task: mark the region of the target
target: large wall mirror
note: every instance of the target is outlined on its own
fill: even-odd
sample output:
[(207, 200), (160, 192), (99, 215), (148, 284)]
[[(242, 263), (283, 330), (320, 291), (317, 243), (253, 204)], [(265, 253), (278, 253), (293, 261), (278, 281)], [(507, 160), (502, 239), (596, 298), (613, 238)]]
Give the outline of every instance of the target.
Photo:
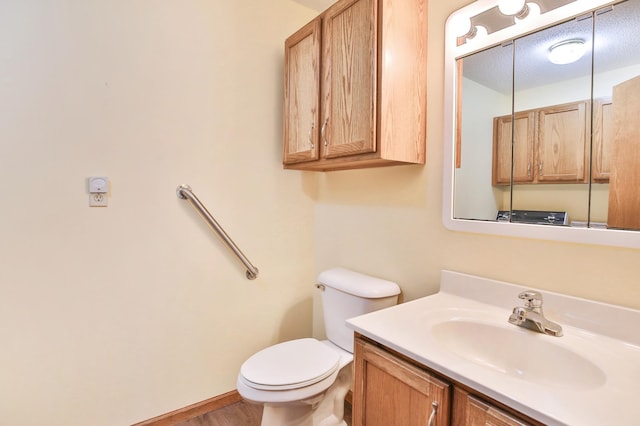
[(593, 0), (479, 0), (451, 15), (446, 25), (445, 128), (444, 224), (450, 229), (495, 234), (640, 248), (640, 0), (609, 1)]

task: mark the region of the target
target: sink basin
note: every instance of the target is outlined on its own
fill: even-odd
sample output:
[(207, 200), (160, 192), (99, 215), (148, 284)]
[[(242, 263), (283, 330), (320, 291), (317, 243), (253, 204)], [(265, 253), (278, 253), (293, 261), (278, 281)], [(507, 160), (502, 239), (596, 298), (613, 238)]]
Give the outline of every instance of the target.
[(443, 271), (440, 291), (436, 294), (413, 300), (385, 309), (347, 320), (350, 327), (365, 337), (375, 341), (452, 381), (522, 413), (542, 424), (553, 426), (577, 425), (584, 426), (619, 425), (638, 425), (638, 398), (640, 388), (640, 310), (627, 308), (554, 293), (544, 293), (548, 319), (561, 325), (565, 334), (561, 337), (550, 336), (508, 323), (508, 318), (514, 307), (520, 305), (518, 294), (524, 291), (524, 287), (466, 274)]
[(605, 384), (606, 376), (600, 368), (589, 360), (561, 345), (562, 341), (554, 341), (563, 337), (552, 337), (514, 326), (477, 322), (470, 320), (457, 319), (436, 323), (430, 329), (435, 340), (447, 350), (471, 362), (520, 379), (546, 385), (552, 385), (566, 388), (589, 389), (599, 387)]

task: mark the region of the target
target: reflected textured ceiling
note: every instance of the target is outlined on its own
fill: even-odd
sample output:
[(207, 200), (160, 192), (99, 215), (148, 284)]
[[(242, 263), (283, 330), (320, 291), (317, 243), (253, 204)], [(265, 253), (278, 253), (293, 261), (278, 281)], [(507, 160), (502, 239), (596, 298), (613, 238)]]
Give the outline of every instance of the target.
[[(512, 70), (515, 65), (517, 78), (515, 83), (518, 90), (527, 89), (591, 74), (591, 53), (587, 54), (577, 62), (565, 65), (554, 65), (547, 58), (549, 47), (556, 43), (569, 39), (578, 38), (584, 40), (591, 48), (592, 38), (592, 20), (588, 15), (586, 19), (575, 19), (518, 39), (512, 44), (495, 47), (464, 58), (463, 69), (464, 76), (478, 83), (502, 93), (510, 93)], [(594, 65), (596, 73), (640, 63), (640, 0), (628, 0), (614, 6), (605, 12), (596, 14), (595, 23)], [(516, 59), (512, 62), (511, 56), (514, 49)]]

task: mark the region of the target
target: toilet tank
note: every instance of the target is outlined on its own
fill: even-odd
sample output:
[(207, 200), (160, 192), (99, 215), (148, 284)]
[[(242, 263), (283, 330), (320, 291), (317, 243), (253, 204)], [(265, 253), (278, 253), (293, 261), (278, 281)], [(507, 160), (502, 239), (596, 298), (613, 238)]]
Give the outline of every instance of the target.
[(361, 315), (395, 305), (401, 290), (396, 283), (356, 272), (342, 268), (335, 268), (319, 273), (318, 282), (323, 288), (322, 297), (325, 331), (330, 341), (348, 352), (353, 353), (354, 336), (353, 331), (347, 327), (345, 320)]

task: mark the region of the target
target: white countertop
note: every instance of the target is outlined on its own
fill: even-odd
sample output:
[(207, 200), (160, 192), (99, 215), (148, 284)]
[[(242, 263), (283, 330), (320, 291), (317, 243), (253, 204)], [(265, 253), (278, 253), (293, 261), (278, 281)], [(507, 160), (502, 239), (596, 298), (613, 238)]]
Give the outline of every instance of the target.
[[(513, 307), (523, 305), (517, 295), (527, 288), (516, 285), (449, 271), (443, 271), (440, 293), (348, 320), (348, 325), (356, 331), (438, 372), (470, 387), (527, 415), (546, 424), (586, 426), (591, 425), (640, 425), (640, 311), (538, 290), (543, 294), (545, 317), (562, 325), (564, 333), (562, 337), (549, 336), (509, 324), (507, 320)], [(506, 335), (513, 335), (521, 342), (513, 344), (523, 347), (493, 347), (476, 342), (452, 342), (462, 348), (469, 343), (481, 346), (482, 352), (501, 351), (533, 351), (552, 347), (558, 355), (548, 369), (560, 372), (561, 378), (547, 376), (545, 371), (508, 371), (487, 363), (480, 363), (445, 346), (432, 331), (434, 326), (448, 321), (468, 322), (491, 325), (490, 330), (505, 331)], [(581, 363), (594, 366), (594, 374), (572, 374), (572, 368)]]

